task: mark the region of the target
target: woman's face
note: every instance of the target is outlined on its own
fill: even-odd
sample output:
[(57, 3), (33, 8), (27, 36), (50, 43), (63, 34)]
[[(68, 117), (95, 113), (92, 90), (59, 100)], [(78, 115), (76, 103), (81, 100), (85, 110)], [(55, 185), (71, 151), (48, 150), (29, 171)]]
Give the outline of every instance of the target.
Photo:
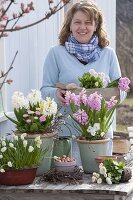
[(95, 21), (91, 22), (89, 16), (85, 13), (82, 11), (77, 11), (74, 15), (70, 25), (70, 30), (77, 41), (81, 43), (88, 43), (90, 40), (93, 34), (96, 29)]

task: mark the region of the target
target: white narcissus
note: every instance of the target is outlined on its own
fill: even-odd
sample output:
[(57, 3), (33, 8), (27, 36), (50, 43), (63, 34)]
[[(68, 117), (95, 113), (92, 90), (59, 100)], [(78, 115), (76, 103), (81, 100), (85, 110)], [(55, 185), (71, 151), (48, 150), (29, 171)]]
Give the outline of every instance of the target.
[(23, 140), (23, 145), (26, 149), (27, 146), (27, 142), (28, 144), (27, 140)]
[(13, 143), (9, 143), (9, 145), (12, 149), (14, 146), (14, 144)]
[(12, 163), (10, 161), (6, 164), (10, 167), (12, 167)]
[(2, 153), (6, 151), (7, 149), (8, 148), (4, 147), (0, 149), (2, 150), (1, 151)]
[(21, 133), (21, 137), (20, 135), (21, 140), (25, 140), (24, 139), (27, 135), (27, 133), (23, 133), (22, 135)]
[(3, 157), (2, 153), (1, 155), (0, 153), (0, 159), (4, 158)]
[(29, 145), (28, 152), (33, 152), (34, 151), (34, 147), (30, 146)]

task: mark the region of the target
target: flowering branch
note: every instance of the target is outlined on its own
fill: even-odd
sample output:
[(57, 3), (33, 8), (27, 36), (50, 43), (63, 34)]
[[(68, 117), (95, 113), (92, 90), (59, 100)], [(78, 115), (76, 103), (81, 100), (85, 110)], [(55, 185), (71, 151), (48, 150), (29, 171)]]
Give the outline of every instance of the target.
[[(41, 19), (37, 21), (27, 25), (21, 27), (16, 25), (20, 19), (20, 18), (24, 16), (24, 14), (27, 14), (34, 10), (33, 2), (30, 3), (25, 6), (24, 3), (21, 3), (20, 6), (21, 12), (20, 10), (19, 14), (14, 13), (12, 14), (12, 18), (9, 19), (7, 15), (7, 13), (11, 7), (14, 2), (15, 5), (15, 0), (10, 0), (10, 3), (7, 5), (6, 10), (3, 6), (8, 0), (1, 0), (0, 3), (0, 40), (2, 37), (6, 37), (8, 36), (6, 32), (12, 32), (17, 31), (31, 27), (38, 24), (47, 19), (48, 19), (57, 12), (62, 9), (65, 5), (71, 1), (72, 0), (60, 0), (58, 4), (57, 2), (57, 5), (52, 7), (51, 4), (54, 3), (54, 0), (48, 0), (49, 7), (49, 11), (45, 13), (44, 17)], [(4, 77), (4, 79), (0, 85), (0, 91), (2, 88), (3, 84), (4, 84), (8, 74), (13, 67), (13, 64), (17, 55), (18, 52), (16, 52), (16, 53), (11, 64), (9, 68), (5, 73), (1, 71), (1, 74), (0, 79)], [(7, 28), (8, 24), (14, 20), (14, 23), (11, 28)], [(11, 80), (8, 80), (5, 82), (10, 83), (11, 83)]]
[(11, 80), (9, 80), (5, 81), (9, 72), (13, 69), (13, 64), (15, 60), (18, 53), (18, 50), (15, 54), (13, 59), (11, 63), (9, 68), (8, 69), (5, 73), (2, 71), (1, 72), (0, 80), (2, 78), (4, 78), (1, 84), (0, 85), (0, 90), (1, 90), (3, 85), (5, 82), (10, 83), (13, 81)]
[[(15, 27), (13, 26), (12, 28), (8, 29), (4, 28), (4, 32), (12, 32), (28, 28), (38, 24), (47, 19), (48, 19), (53, 15), (60, 10), (67, 4), (72, 0), (60, 0), (60, 1), (57, 5), (52, 8), (51, 5), (51, 3), (55, 2), (53, 1), (48, 0), (49, 6), (49, 11), (45, 13), (45, 16), (41, 19), (37, 21), (27, 25), (20, 27)], [(24, 13), (29, 13), (28, 12), (31, 10), (24, 10), (24, 12), (23, 14), (22, 12), (21, 14), (18, 18), (17, 16), (18, 19), (23, 16)], [(1, 17), (0, 15), (0, 22), (1, 20), (3, 15), (3, 13)], [(0, 29), (0, 32), (3, 32), (3, 29)], [(16, 24), (18, 21), (14, 24), (16, 25)], [(62, 3), (63, 1), (63, 5)]]

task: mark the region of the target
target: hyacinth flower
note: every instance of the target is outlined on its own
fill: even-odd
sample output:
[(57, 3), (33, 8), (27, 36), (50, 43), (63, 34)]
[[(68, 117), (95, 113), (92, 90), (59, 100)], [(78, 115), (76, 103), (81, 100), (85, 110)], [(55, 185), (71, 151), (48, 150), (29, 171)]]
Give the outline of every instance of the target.
[(16, 125), (17, 132), (18, 131), (24, 133), (24, 132), (31, 133), (47, 133), (48, 131), (53, 132), (54, 120), (57, 113), (57, 105), (55, 101), (49, 97), (48, 96), (45, 101), (41, 98), (41, 94), (40, 91), (36, 90), (31, 90), (31, 92), (25, 98), (24, 94), (18, 91), (13, 93), (12, 100), (12, 104), (14, 111), (14, 112), (16, 119), (11, 118), (5, 114), (6, 117)]
[(88, 96), (86, 94), (86, 90), (84, 89), (77, 95), (68, 91), (67, 90), (65, 98), (66, 102), (66, 106), (70, 106), (72, 112), (71, 117), (76, 123), (73, 124), (80, 136), (84, 137), (89, 140), (96, 140), (103, 139), (105, 138), (108, 131), (113, 120), (112, 117), (114, 112), (116, 108), (119, 103), (120, 102), (114, 98), (116, 97), (110, 97), (112, 98), (108, 101), (107, 101), (103, 98), (101, 94), (99, 94), (96, 92)]
[(130, 80), (126, 77), (121, 77), (108, 84), (108, 87), (117, 87), (122, 91), (123, 91), (127, 92), (129, 89)]

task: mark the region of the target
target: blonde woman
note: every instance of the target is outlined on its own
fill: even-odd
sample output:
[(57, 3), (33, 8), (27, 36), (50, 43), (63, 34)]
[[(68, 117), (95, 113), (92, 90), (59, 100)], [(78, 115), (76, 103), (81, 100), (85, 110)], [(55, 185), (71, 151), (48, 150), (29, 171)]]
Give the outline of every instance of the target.
[[(42, 84), (41, 90), (43, 98), (47, 96), (51, 96), (59, 103), (63, 105), (65, 104), (64, 96), (66, 91), (55, 87), (55, 84), (59, 82), (66, 84), (73, 83), (79, 84), (78, 77), (83, 75), (83, 74), (91, 69), (93, 69), (98, 72), (102, 72), (106, 74), (110, 79), (111, 82), (121, 76), (121, 72), (116, 54), (112, 48), (108, 46), (109, 42), (107, 38), (107, 34), (104, 27), (103, 15), (101, 11), (95, 3), (91, 1), (75, 3), (70, 9), (67, 14), (62, 28), (59, 35), (59, 45), (52, 47), (49, 52), (46, 58), (44, 65), (43, 83)], [(111, 139), (113, 136), (113, 132), (111, 129), (109, 135)], [(63, 134), (67, 135), (68, 130), (64, 130)], [(112, 152), (112, 148), (110, 148), (110, 155)], [(71, 131), (74, 133), (74, 130)]]

